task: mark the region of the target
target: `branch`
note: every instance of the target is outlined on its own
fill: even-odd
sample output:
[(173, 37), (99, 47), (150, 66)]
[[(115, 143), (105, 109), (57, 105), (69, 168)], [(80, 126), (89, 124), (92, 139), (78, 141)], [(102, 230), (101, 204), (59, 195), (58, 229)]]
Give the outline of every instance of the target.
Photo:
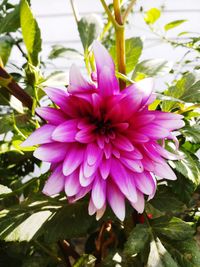
[(133, 7), (136, 2), (136, 0), (132, 0), (127, 8), (124, 12), (122, 16), (123, 22), (124, 24), (126, 22), (127, 18), (131, 11)]
[(6, 88), (7, 88), (9, 92), (19, 100), (21, 101), (23, 105), (27, 107), (31, 110), (32, 109), (33, 101), (31, 97), (17, 84), (11, 75), (9, 75), (0, 65), (0, 85), (1, 85)]
[(70, 0), (70, 5), (71, 3), (72, 11), (76, 22), (78, 25), (79, 20), (80, 20), (78, 12), (76, 7), (74, 3), (74, 0)]
[(108, 16), (109, 19), (112, 23), (115, 28), (118, 28), (120, 26), (116, 21), (107, 5), (105, 1), (104, 0), (100, 0), (103, 6), (105, 11)]

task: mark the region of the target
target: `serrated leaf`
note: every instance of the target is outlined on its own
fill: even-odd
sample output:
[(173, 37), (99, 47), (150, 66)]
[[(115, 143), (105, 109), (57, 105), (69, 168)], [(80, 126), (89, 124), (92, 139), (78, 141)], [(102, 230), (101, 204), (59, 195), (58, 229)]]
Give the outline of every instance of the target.
[(133, 80), (137, 79), (137, 76), (142, 74), (146, 76), (144, 77), (148, 77), (161, 76), (167, 74), (171, 70), (172, 66), (172, 63), (163, 59), (149, 59), (147, 60), (141, 61), (141, 62), (137, 64), (133, 73), (132, 78)]
[[(126, 72), (129, 73), (133, 70), (138, 61), (141, 54), (142, 53), (143, 45), (141, 38), (137, 37), (133, 37), (125, 40), (126, 54), (125, 56), (126, 60)], [(110, 53), (117, 67), (117, 63), (116, 48), (114, 44), (110, 49)]]
[(41, 35), (39, 27), (26, 0), (21, 0), (20, 9), (20, 21), (22, 32), (23, 39), (27, 50), (29, 60), (32, 65), (37, 66), (39, 61), (38, 57), (39, 53), (41, 50)]
[[(176, 82), (176, 84), (170, 87), (165, 91), (165, 95), (179, 99), (185, 102), (193, 103), (197, 103), (200, 102), (200, 77), (199, 73), (193, 72), (195, 73), (189, 73), (185, 75), (180, 79)], [(163, 101), (162, 106), (162, 110), (167, 112), (172, 110), (173, 109), (178, 107), (178, 105), (177, 101)]]
[(59, 45), (56, 45), (52, 47), (52, 50), (49, 55), (49, 59), (55, 59), (59, 57), (64, 57), (69, 58), (74, 57), (72, 58), (76, 57), (80, 57), (79, 58), (83, 56), (80, 52), (75, 49), (71, 48), (67, 48)]
[(101, 33), (102, 27), (101, 19), (97, 16), (93, 14), (91, 15), (82, 17), (78, 22), (78, 29), (82, 44), (84, 48), (84, 50), (87, 50), (94, 40), (98, 38), (99, 34)]
[(187, 151), (182, 148), (182, 149), (179, 150), (183, 152), (184, 158), (180, 160), (176, 161), (169, 161), (170, 165), (174, 168), (180, 173), (187, 178), (193, 183), (197, 186), (200, 184), (200, 165), (199, 160), (196, 156), (191, 154)]
[(193, 235), (195, 231), (194, 230), (189, 223), (187, 223), (180, 219), (175, 217), (171, 218), (169, 218), (165, 216), (161, 217), (151, 220), (151, 225), (153, 229), (157, 236), (167, 238), (171, 240), (178, 240), (182, 241), (183, 240), (190, 239)]
[(160, 185), (162, 186), (158, 186), (157, 191), (155, 196), (149, 203), (154, 207), (162, 212), (166, 212), (171, 213), (179, 212), (183, 210), (183, 205), (184, 205), (181, 201), (177, 199), (176, 195), (172, 192), (170, 188), (164, 185)]
[(186, 138), (186, 141), (190, 141), (189, 142), (197, 144), (200, 143), (200, 125), (196, 124), (192, 126), (186, 126), (179, 131), (183, 134), (183, 136), (187, 137)]
[(200, 266), (200, 252), (199, 247), (196, 242), (192, 239), (184, 241), (178, 242), (180, 241), (169, 241), (171, 240), (163, 241), (163, 242), (165, 246), (170, 252), (173, 257), (178, 263), (180, 267), (184, 266), (185, 267), (196, 267)]
[(0, 35), (1, 33), (10, 32), (15, 32), (20, 26), (20, 6), (18, 5), (16, 5), (13, 11), (9, 12), (6, 16), (1, 19), (0, 24)]
[(158, 237), (154, 241), (154, 238), (151, 242), (150, 247), (150, 251), (148, 261), (146, 266), (149, 267), (179, 267), (165, 248), (162, 244)]
[(169, 23), (164, 26), (165, 31), (171, 30), (172, 29), (182, 24), (188, 20), (176, 20), (174, 21), (173, 21)]
[(129, 236), (127, 242), (125, 243), (124, 254), (131, 257), (132, 256), (139, 253), (143, 250), (150, 239), (150, 232), (148, 227), (144, 224), (138, 224), (132, 231)]
[(159, 9), (155, 8), (152, 8), (146, 12), (145, 15), (144, 19), (147, 24), (153, 24), (159, 19), (161, 15), (161, 11)]

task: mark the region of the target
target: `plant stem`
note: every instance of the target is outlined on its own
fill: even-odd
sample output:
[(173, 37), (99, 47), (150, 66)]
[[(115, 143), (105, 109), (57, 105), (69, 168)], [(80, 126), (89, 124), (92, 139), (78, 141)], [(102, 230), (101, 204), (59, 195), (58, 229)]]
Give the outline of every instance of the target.
[(51, 251), (47, 248), (41, 243), (37, 240), (35, 240), (34, 243), (39, 247), (48, 255), (57, 262), (60, 263), (62, 262), (61, 258), (57, 257), (57, 255), (56, 255)]
[(80, 20), (78, 12), (76, 7), (74, 3), (74, 0), (70, 0), (70, 5), (71, 3), (72, 10), (76, 23), (77, 25), (79, 21)]
[(117, 22), (113, 16), (105, 1), (106, 0), (100, 0), (102, 4), (102, 6), (103, 6), (105, 11), (108, 16), (109, 19), (112, 23), (115, 28), (119, 27), (118, 23)]
[(19, 100), (21, 101), (23, 105), (27, 107), (31, 110), (32, 109), (33, 101), (31, 97), (14, 81), (13, 77), (6, 72), (5, 69), (3, 69), (0, 65), (0, 85), (1, 85), (6, 88), (7, 88), (9, 92)]
[[(121, 74), (126, 75), (125, 55), (125, 28), (122, 19), (120, 5), (120, 0), (113, 0), (114, 10), (115, 15), (115, 19), (120, 27), (116, 27), (115, 29), (116, 39), (116, 51), (118, 67), (118, 70)], [(124, 80), (120, 79), (119, 78), (120, 88), (123, 89), (126, 87), (126, 83)]]
[(136, 0), (132, 0), (127, 8), (124, 12), (122, 17), (123, 21), (123, 23), (125, 23), (127, 19), (127, 18), (131, 11), (133, 7), (136, 2)]

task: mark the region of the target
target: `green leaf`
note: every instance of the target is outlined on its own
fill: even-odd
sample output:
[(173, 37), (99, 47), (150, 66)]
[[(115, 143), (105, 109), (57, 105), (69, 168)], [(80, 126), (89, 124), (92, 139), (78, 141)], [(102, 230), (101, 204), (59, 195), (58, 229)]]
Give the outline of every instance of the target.
[(56, 46), (53, 46), (49, 56), (49, 59), (55, 59), (59, 57), (71, 58), (74, 57), (72, 58), (76, 57), (80, 57), (79, 58), (83, 56), (80, 52), (75, 49), (71, 48), (67, 48), (59, 45), (54, 45)]
[(0, 37), (0, 57), (2, 60), (4, 65), (6, 65), (7, 62), (10, 55), (13, 44), (13, 40), (12, 38), (8, 36), (3, 36), (5, 37)]
[(146, 266), (149, 267), (179, 267), (175, 261), (173, 259), (169, 253), (165, 248), (158, 237), (154, 241), (154, 238), (151, 242), (150, 247), (150, 251), (147, 264)]
[(165, 31), (171, 30), (172, 29), (178, 26), (187, 21), (188, 20), (177, 20), (173, 21), (169, 23), (164, 26)]
[(100, 18), (93, 14), (91, 15), (82, 17), (78, 22), (78, 29), (82, 44), (85, 51), (86, 51), (95, 39), (97, 39), (102, 30), (102, 23), (100, 19)]
[(184, 128), (180, 129), (180, 131), (183, 135), (184, 136), (186, 137), (186, 141), (190, 141), (189, 142), (197, 144), (200, 143), (200, 125), (196, 124), (192, 126), (185, 126)]
[(39, 61), (38, 57), (39, 53), (41, 50), (41, 35), (39, 27), (26, 0), (21, 0), (20, 9), (20, 20), (22, 32), (23, 39), (27, 50), (29, 60), (32, 65), (37, 66)]
[(149, 203), (154, 207), (162, 212), (166, 212), (170, 213), (181, 212), (183, 209), (183, 205), (184, 205), (181, 201), (177, 199), (176, 195), (172, 192), (170, 188), (164, 185), (160, 185), (162, 186), (158, 186), (157, 191), (155, 196)]
[(95, 220), (94, 216), (89, 216), (88, 213), (88, 204), (80, 201), (78, 203), (65, 205), (64, 207), (60, 209), (44, 227), (44, 230), (42, 229), (45, 233), (44, 232), (46, 242), (54, 242), (60, 239), (71, 238), (79, 237), (84, 236), (86, 235), (87, 231), (91, 225)]
[(73, 267), (94, 267), (95, 265), (96, 258), (92, 255), (83, 254), (73, 265)]
[(148, 77), (161, 76), (167, 74), (171, 69), (172, 65), (171, 62), (167, 61), (163, 59), (150, 59), (142, 61), (141, 62), (137, 64), (133, 73), (132, 78), (133, 80), (137, 79), (137, 76), (142, 74), (146, 76), (144, 77)]
[(169, 161), (170, 165), (174, 168), (180, 173), (187, 178), (193, 183), (197, 186), (200, 184), (200, 166), (199, 159), (194, 155), (189, 153), (189, 152), (182, 148), (182, 149), (179, 150), (183, 153), (184, 157), (183, 159), (176, 161)]
[[(142, 53), (143, 45), (141, 38), (137, 37), (131, 37), (133, 38), (126, 39), (125, 43), (126, 51), (126, 56), (125, 54), (126, 60), (126, 72), (129, 73), (133, 70), (138, 61), (141, 54)], [(110, 49), (110, 53), (117, 67), (116, 47), (114, 44)]]
[(132, 256), (141, 252), (142, 252), (148, 242), (149, 242), (150, 238), (150, 232), (148, 227), (144, 224), (138, 224), (132, 231), (129, 236), (127, 242), (125, 243), (124, 254), (127, 256), (132, 257)]
[(184, 266), (185, 267), (196, 267), (200, 266), (200, 252), (199, 247), (196, 242), (192, 239), (184, 241), (170, 241), (172, 240), (163, 241), (163, 242), (165, 246), (170, 252), (173, 257), (178, 263), (180, 267)]
[(1, 19), (0, 24), (0, 35), (1, 33), (10, 32), (15, 32), (20, 26), (20, 6), (18, 5), (16, 5), (14, 9), (14, 10), (9, 13), (4, 17)]
[(159, 19), (161, 15), (161, 11), (159, 9), (155, 8), (152, 8), (146, 12), (145, 15), (144, 19), (147, 24), (153, 24)]
[(189, 239), (193, 236), (194, 232), (194, 230), (189, 223), (187, 223), (178, 218), (175, 217), (171, 218), (166, 217), (168, 216), (165, 216), (161, 217), (151, 220), (151, 225), (153, 229), (153, 230), (160, 238), (163, 237), (167, 238), (171, 240), (175, 240), (180, 241), (184, 240)]
[(142, 53), (143, 45), (141, 38), (137, 37), (133, 37), (129, 39), (128, 38), (125, 42), (126, 50), (126, 72), (129, 73), (133, 70), (138, 61), (141, 54)]
[[(200, 75), (196, 72), (192, 73), (189, 73), (185, 75), (180, 79), (176, 82), (176, 84), (170, 87), (165, 91), (165, 95), (179, 99), (185, 102), (193, 103), (197, 103), (200, 102)], [(172, 110), (173, 109), (178, 107), (178, 105), (177, 101), (163, 101), (162, 106), (162, 110), (167, 112)]]
[(174, 193), (177, 197), (177, 198), (183, 202), (187, 205), (191, 201), (192, 197), (193, 194), (196, 189), (196, 185), (190, 180), (181, 174), (182, 173), (176, 172), (177, 180), (175, 181), (169, 181), (168, 183)]

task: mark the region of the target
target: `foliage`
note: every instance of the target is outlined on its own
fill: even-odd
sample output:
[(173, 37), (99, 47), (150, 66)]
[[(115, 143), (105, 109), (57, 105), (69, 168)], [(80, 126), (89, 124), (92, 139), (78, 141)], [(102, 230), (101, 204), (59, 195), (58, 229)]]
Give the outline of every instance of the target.
[[(175, 41), (168, 38), (168, 32), (180, 26), (186, 20), (178, 19), (161, 26), (161, 30), (157, 30), (159, 20), (162, 15), (162, 11), (154, 7), (144, 13), (144, 19), (150, 30), (162, 40), (174, 47), (184, 47), (187, 55), (191, 55), (190, 60), (171, 63), (164, 59), (142, 57), (143, 53), (143, 42), (141, 37), (131, 37), (125, 41), (126, 51), (126, 66), (127, 76), (120, 73), (116, 75), (128, 83), (148, 77), (163, 77), (164, 82), (166, 73), (170, 78), (164, 91), (158, 95), (158, 99), (151, 105), (151, 109), (175, 112), (184, 116), (185, 125), (177, 134), (177, 138), (180, 144), (179, 150), (183, 157), (178, 161), (168, 161), (178, 177), (176, 181), (165, 182), (159, 181), (155, 197), (146, 203), (145, 213), (140, 215), (127, 205), (127, 217), (123, 223), (118, 221), (108, 209), (101, 220), (97, 222), (94, 216), (89, 216), (87, 210), (88, 202), (87, 198), (74, 204), (68, 204), (64, 195), (60, 195), (53, 198), (45, 196), (40, 192), (50, 172), (43, 173), (44, 167), (41, 162), (33, 157), (34, 147), (24, 148), (20, 147), (21, 142), (44, 122), (35, 113), (35, 106), (46, 105), (45, 95), (42, 90), (46, 84), (50, 84), (57, 79), (61, 79), (60, 85), (68, 84), (60, 73), (45, 74), (48, 62), (43, 62), (42, 53), (42, 38), (39, 26), (32, 12), (30, 2), (26, 0), (16, 1), (15, 5), (8, 0), (0, 1), (0, 66), (9, 67), (10, 73), (16, 82), (22, 85), (25, 93), (31, 96), (34, 105), (31, 110), (12, 99), (13, 91), (8, 87), (10, 76), (4, 77), (0, 74), (0, 202), (0, 266), (38, 267), (83, 266), (101, 266), (196, 267), (200, 266), (200, 251), (195, 239), (200, 220), (200, 163), (197, 154), (200, 148), (200, 79), (199, 70), (200, 66), (197, 59), (192, 66), (193, 58), (199, 59), (199, 36), (194, 37), (192, 33), (180, 32)], [(108, 47), (113, 59), (117, 62), (114, 28), (104, 13), (104, 22), (95, 15), (85, 16), (76, 22), (82, 45), (83, 51), (55, 44), (49, 55), (49, 60), (54, 60), (60, 57), (75, 58), (85, 61), (88, 72), (94, 69), (93, 57), (91, 53), (91, 46), (93, 41), (98, 38)], [(10, 57), (13, 48), (18, 49), (23, 59), (23, 65), (13, 66)], [(166, 146), (169, 151), (176, 150), (173, 142), (167, 142)], [(185, 34), (189, 37), (183, 42), (179, 37)], [(109, 5), (111, 12), (114, 6)], [(164, 35), (159, 34), (164, 31)]]

